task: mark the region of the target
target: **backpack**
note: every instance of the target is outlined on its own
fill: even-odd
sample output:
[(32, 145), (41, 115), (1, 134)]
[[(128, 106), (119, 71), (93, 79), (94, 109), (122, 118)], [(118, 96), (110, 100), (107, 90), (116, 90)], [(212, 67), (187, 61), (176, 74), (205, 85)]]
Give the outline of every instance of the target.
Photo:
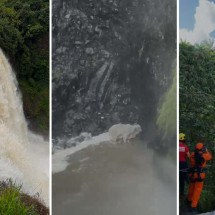
[(200, 151), (196, 150), (194, 154), (195, 162), (196, 167), (201, 167), (202, 165), (205, 161), (204, 157), (202, 155), (204, 154)]
[[(205, 172), (206, 168), (202, 168), (203, 163), (204, 165), (205, 160), (203, 156), (203, 155), (202, 151), (197, 150), (194, 152), (195, 166), (194, 168), (191, 168), (191, 174), (190, 181), (193, 182), (202, 182), (205, 180), (203, 179), (202, 179), (200, 174), (204, 172)], [(199, 177), (195, 178), (194, 177), (194, 173), (197, 173), (197, 175)]]

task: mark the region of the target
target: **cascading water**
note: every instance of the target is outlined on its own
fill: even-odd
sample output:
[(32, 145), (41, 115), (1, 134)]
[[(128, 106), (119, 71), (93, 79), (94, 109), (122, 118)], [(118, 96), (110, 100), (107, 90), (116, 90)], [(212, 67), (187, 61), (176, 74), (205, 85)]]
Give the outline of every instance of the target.
[(27, 123), (24, 116), (21, 98), (18, 88), (18, 84), (14, 73), (7, 59), (0, 48), (0, 179), (2, 180), (10, 178), (23, 185), (23, 190), (31, 195), (32, 195), (38, 192), (46, 204), (48, 204), (49, 174), (49, 144), (43, 140), (43, 138), (30, 132), (27, 127)]

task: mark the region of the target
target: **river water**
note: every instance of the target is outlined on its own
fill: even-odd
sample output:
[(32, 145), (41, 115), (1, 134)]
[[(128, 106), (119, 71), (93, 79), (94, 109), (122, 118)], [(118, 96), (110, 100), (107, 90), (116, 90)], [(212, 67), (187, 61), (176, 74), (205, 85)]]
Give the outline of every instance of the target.
[(174, 164), (171, 160), (164, 159), (154, 153), (141, 142), (136, 140), (128, 144), (113, 144), (109, 142), (95, 146), (90, 146), (70, 156), (68, 160), (69, 164), (65, 170), (53, 175), (53, 208), (52, 210), (54, 215), (119, 215), (157, 215), (159, 214), (172, 215), (176, 214), (176, 168)]

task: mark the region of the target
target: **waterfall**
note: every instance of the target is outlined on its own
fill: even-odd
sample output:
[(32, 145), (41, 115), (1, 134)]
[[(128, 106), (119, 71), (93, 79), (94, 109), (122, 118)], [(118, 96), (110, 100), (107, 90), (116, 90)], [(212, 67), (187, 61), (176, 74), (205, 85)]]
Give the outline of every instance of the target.
[(10, 64), (0, 48), (0, 179), (3, 180), (9, 178), (11, 178), (18, 183), (23, 184), (23, 190), (31, 195), (33, 195), (38, 192), (46, 204), (48, 204), (49, 178), (49, 149), (48, 142), (45, 142), (42, 137), (34, 134), (28, 130), (23, 111), (21, 95), (18, 88), (18, 82)]

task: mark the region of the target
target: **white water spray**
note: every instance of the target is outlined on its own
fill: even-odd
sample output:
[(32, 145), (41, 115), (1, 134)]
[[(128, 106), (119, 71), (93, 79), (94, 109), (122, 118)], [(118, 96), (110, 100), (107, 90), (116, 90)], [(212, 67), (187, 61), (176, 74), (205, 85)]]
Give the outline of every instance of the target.
[(36, 193), (40, 193), (42, 199), (48, 204), (49, 176), (49, 148), (47, 143), (40, 136), (33, 134), (28, 130), (26, 121), (24, 116), (20, 93), (17, 87), (18, 85), (15, 75), (9, 63), (1, 49), (0, 50), (0, 179), (3, 180), (9, 178), (11, 178), (19, 183), (23, 184), (23, 190), (31, 195)]

